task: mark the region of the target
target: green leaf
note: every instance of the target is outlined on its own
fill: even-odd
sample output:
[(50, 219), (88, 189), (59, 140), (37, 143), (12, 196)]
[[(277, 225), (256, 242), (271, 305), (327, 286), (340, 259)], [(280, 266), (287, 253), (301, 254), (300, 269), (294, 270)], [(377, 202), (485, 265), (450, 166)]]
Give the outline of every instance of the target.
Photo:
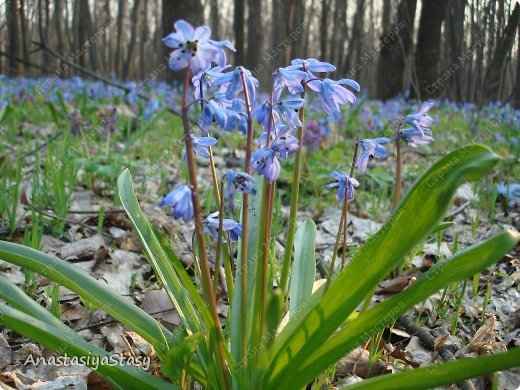
[(430, 234), (439, 233), (437, 232), (443, 231), (455, 225), (455, 222), (449, 221), (445, 221), (447, 222), (440, 222), (430, 233)]
[(298, 228), (295, 235), (294, 260), (292, 271), (289, 294), (290, 298), (290, 307), (289, 312), (291, 317), (297, 313), (298, 309), (311, 295), (316, 273), (315, 252), (315, 244), (317, 229), (315, 224), (311, 219), (307, 219)]
[(438, 364), (411, 370), (401, 373), (376, 377), (348, 386), (342, 387), (342, 389), (355, 390), (384, 390), (397, 389), (401, 390), (430, 389), (439, 386), (453, 384), (469, 378), (481, 376), (494, 372), (509, 369), (518, 366), (520, 361), (520, 348), (516, 347), (505, 353), (500, 353), (495, 355), (476, 358), (470, 358)]
[[(254, 175), (254, 181), (255, 195), (249, 197), (248, 229), (247, 274), (247, 302), (253, 302), (253, 294), (256, 282), (257, 256), (261, 205), (264, 181), (262, 176)], [(231, 353), (235, 362), (241, 362), (242, 334), (242, 321), (248, 321), (247, 328), (249, 331), (252, 327), (253, 309), (253, 304), (248, 304), (248, 313), (247, 318), (243, 318), (241, 314), (242, 291), (240, 282), (243, 268), (241, 262), (241, 242), (239, 238), (238, 247), (238, 252), (236, 260), (236, 270), (234, 290), (231, 304), (230, 325), (230, 335)], [(239, 370), (233, 371), (238, 374)]]
[(105, 351), (87, 342), (50, 313), (31, 299), (19, 288), (4, 277), (0, 277), (0, 297), (10, 303), (13, 307), (4, 304), (0, 308), (0, 324), (17, 332), (61, 354), (66, 354), (70, 357), (79, 356), (91, 357), (88, 366), (94, 369), (106, 380), (116, 388), (123, 389), (168, 389), (175, 388), (175, 386), (138, 369), (130, 365), (119, 365), (99, 364), (96, 369), (95, 357), (101, 364), (103, 358), (107, 359), (110, 355)]
[(194, 353), (203, 339), (203, 336), (200, 332), (187, 337), (170, 350), (162, 368), (161, 369), (163, 373), (173, 380), (177, 380), (181, 375), (183, 371), (189, 368), (190, 362)]
[[(153, 229), (140, 207), (133, 189), (131, 176), (129, 170), (125, 169), (120, 175), (118, 179), (118, 186), (120, 199), (125, 210), (132, 223), (134, 229), (153, 269), (159, 281), (160, 281), (182, 320), (186, 322), (188, 332), (196, 333), (204, 328), (201, 323), (200, 315), (204, 316), (204, 320), (210, 329), (214, 326), (213, 321), (209, 313), (205, 304), (198, 294), (192, 295), (183, 284), (172, 263), (172, 259), (168, 255), (174, 253), (165, 251), (160, 238), (158, 238)], [(185, 278), (183, 282), (188, 282)]]
[(514, 248), (520, 238), (520, 234), (513, 231), (507, 231), (493, 237), (480, 244), (476, 244), (457, 254), (445, 260), (438, 263), (415, 281), (411, 286), (351, 320), (339, 331), (309, 356), (298, 369), (284, 377), (283, 383), (290, 383), (290, 387), (297, 387), (305, 385), (326, 368), (344, 356), (350, 350), (368, 340), (387, 325), (392, 323), (414, 305), (423, 301), (433, 294), (449, 284), (469, 277), (497, 261)]
[(0, 241), (0, 258), (10, 263), (29, 269), (46, 277), (73, 291), (80, 296), (104, 311), (139, 334), (154, 346), (160, 356), (164, 356), (172, 336), (170, 332), (149, 315), (126, 299), (118, 295), (101, 282), (95, 279), (82, 269), (59, 259), (28, 247), (8, 242)]
[(446, 211), (458, 186), (468, 180), (475, 180), (481, 177), (500, 160), (489, 148), (479, 145), (471, 145), (455, 151), (444, 157), (420, 177), (383, 227), (357, 251), (349, 263), (333, 282), (320, 300), (318, 294), (313, 294), (299, 313), (286, 326), (269, 351), (268, 365), (267, 378), (268, 388), (279, 388), (285, 376), (300, 367), (304, 360), (322, 345), (340, 326), (386, 274), (402, 260), (408, 252), (424, 239), (434, 226), (436, 226)]

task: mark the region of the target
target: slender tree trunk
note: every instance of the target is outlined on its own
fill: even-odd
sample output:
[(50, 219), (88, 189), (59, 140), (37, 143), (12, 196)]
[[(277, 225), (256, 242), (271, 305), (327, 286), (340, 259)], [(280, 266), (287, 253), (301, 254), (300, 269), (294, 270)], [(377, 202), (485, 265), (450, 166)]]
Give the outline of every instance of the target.
[(338, 71), (338, 77), (340, 77), (342, 73), (343, 67), (343, 62), (345, 53), (345, 42), (348, 42), (347, 31), (347, 2), (343, 0), (336, 0), (335, 3), (334, 30), (335, 31), (333, 47), (335, 48), (335, 52), (332, 60)]
[(515, 90), (513, 98), (513, 106), (518, 109), (520, 108), (520, 29), (519, 27), (517, 34), (517, 56), (516, 79)]
[(120, 76), (122, 73), (121, 65), (123, 61), (124, 55), (124, 21), (126, 4), (126, 0), (119, 0), (118, 3), (117, 29), (116, 40), (115, 65), (115, 73)]
[(380, 53), (377, 74), (377, 96), (381, 99), (390, 99), (403, 90), (403, 84), (407, 58), (409, 57), (413, 45), (414, 25), (415, 14), (416, 12), (417, 0), (401, 0), (398, 7), (394, 23), (389, 30), (385, 31), (380, 40)]
[(131, 15), (131, 33), (130, 42), (128, 46), (126, 59), (125, 64), (122, 75), (123, 80), (126, 80), (128, 77), (132, 59), (134, 48), (136, 44), (138, 19), (139, 11), (141, 0), (134, 0), (134, 4)]
[(320, 51), (322, 60), (329, 60), (328, 41), (328, 24), (329, 8), (330, 0), (321, 0), (320, 37), (319, 41), (320, 43)]
[(440, 74), (440, 67), (439, 54), (441, 47), (441, 29), (445, 14), (447, 4), (447, 0), (424, 0), (422, 3), (422, 9), (419, 28), (416, 52), (416, 67), (418, 80), (419, 98), (424, 99), (439, 95), (439, 90), (433, 87), (438, 79)]
[(144, 4), (142, 12), (142, 25), (140, 43), (140, 54), (139, 56), (140, 64), (139, 68), (140, 74), (139, 78), (144, 79), (147, 72), (147, 68), (146, 63), (147, 65), (145, 50), (145, 43), (150, 40), (149, 35), (148, 16), (147, 12), (148, 6), (148, 0), (144, 0)]
[(219, 4), (218, 0), (210, 0), (210, 16), (212, 35), (215, 39), (220, 39), (220, 34), (219, 27), (220, 23), (219, 10)]
[(485, 79), (486, 101), (494, 101), (500, 99), (499, 92), (501, 77), (506, 69), (507, 59), (513, 47), (515, 38), (520, 21), (520, 4), (516, 3), (515, 7), (510, 17), (507, 25), (502, 35), (499, 40), (499, 44), (495, 51), (492, 62), (489, 65), (487, 70)]
[(365, 0), (357, 0), (356, 5), (356, 10), (353, 21), (352, 28), (352, 33), (351, 38), (349, 41), (348, 52), (346, 53), (345, 64), (345, 71), (346, 73), (354, 71), (353, 67), (357, 65), (357, 61), (361, 55), (362, 40), (364, 21), (365, 4)]
[(246, 64), (249, 69), (252, 69), (259, 65), (262, 53), (263, 40), (262, 19), (259, 15), (261, 15), (262, 9), (262, 0), (249, 0), (248, 7), (248, 24), (247, 47), (247, 59)]
[(23, 67), (22, 63), (15, 60), (15, 58), (22, 58), (22, 52), (20, 30), (21, 30), (19, 9), (17, 0), (7, 0), (6, 3), (7, 27), (8, 31), (8, 46), (7, 50), (9, 55), (8, 62), (8, 76), (21, 76), (23, 73)]
[(234, 5), (234, 22), (235, 44), (236, 51), (234, 59), (235, 59), (235, 66), (244, 65), (246, 56), (245, 49), (245, 5), (244, 0), (235, 0)]

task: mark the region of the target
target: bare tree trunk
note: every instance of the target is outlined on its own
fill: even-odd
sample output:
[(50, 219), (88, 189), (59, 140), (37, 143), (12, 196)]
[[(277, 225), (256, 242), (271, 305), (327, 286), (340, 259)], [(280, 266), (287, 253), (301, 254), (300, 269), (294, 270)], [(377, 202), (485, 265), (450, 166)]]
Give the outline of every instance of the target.
[(15, 60), (15, 58), (22, 58), (22, 52), (20, 32), (21, 28), (20, 23), (20, 17), (18, 5), (18, 0), (7, 0), (6, 3), (7, 27), (8, 31), (8, 46), (7, 50), (9, 55), (7, 72), (9, 76), (21, 76), (23, 72), (23, 67), (22, 63)]
[(234, 59), (235, 59), (235, 66), (244, 65), (244, 60), (246, 56), (245, 49), (245, 7), (244, 0), (235, 0), (234, 5), (234, 22), (235, 44), (236, 51)]
[(513, 48), (516, 32), (520, 22), (520, 4), (516, 3), (515, 7), (510, 17), (507, 25), (502, 35), (499, 40), (499, 44), (495, 51), (492, 62), (489, 65), (486, 74), (485, 80), (486, 94), (485, 92), (486, 101), (494, 101), (499, 99), (499, 90), (501, 77), (506, 68), (507, 60), (509, 54)]
[(440, 68), (439, 53), (441, 46), (441, 29), (445, 14), (447, 4), (447, 0), (424, 0), (422, 3), (422, 9), (419, 28), (416, 52), (416, 66), (418, 81), (418, 91), (420, 99), (424, 99), (434, 96), (438, 96), (439, 92), (438, 88), (433, 88), (440, 75)]
[(415, 14), (416, 12), (417, 0), (401, 0), (398, 7), (394, 23), (390, 30), (385, 31), (380, 41), (380, 53), (377, 74), (377, 96), (381, 99), (390, 99), (403, 90), (403, 84), (406, 65), (406, 61), (410, 54), (413, 45), (414, 25)]
[(328, 22), (329, 8), (330, 0), (321, 0), (320, 36), (320, 46), (321, 60), (325, 60), (329, 59), (328, 54), (329, 54), (328, 47)]
[(464, 69), (467, 62), (468, 61), (464, 55), (464, 27), (465, 5), (465, 0), (449, 0), (448, 11), (446, 22), (446, 36), (445, 40), (446, 44), (446, 54), (447, 64), (446, 71), (454, 72), (446, 86), (446, 91), (445, 96), (451, 100), (458, 101), (462, 101), (464, 88), (463, 83)]
[(116, 43), (115, 62), (115, 73), (120, 76), (122, 72), (121, 65), (124, 57), (124, 22), (125, 12), (126, 0), (119, 0), (118, 3), (117, 29)]
[(335, 3), (334, 31), (335, 31), (333, 45), (335, 52), (331, 59), (336, 67), (338, 71), (338, 76), (342, 75), (343, 66), (345, 42), (348, 42), (347, 31), (347, 2), (343, 0), (336, 0)]
[(515, 108), (519, 109), (520, 107), (520, 28), (518, 29), (517, 38), (517, 56), (516, 79), (515, 90), (512, 103)]
[(220, 22), (219, 11), (219, 7), (218, 0), (210, 0), (210, 19), (211, 23), (212, 37), (214, 37), (214, 39), (220, 39), (220, 35), (219, 26)]
[(127, 55), (124, 68), (122, 74), (123, 81), (127, 79), (129, 74), (129, 70), (131, 63), (134, 46), (136, 45), (137, 31), (138, 19), (139, 11), (141, 0), (134, 0), (134, 4), (131, 15), (130, 23), (131, 27), (131, 36), (127, 51)]
[(352, 28), (352, 35), (349, 41), (348, 51), (345, 58), (345, 73), (352, 72), (353, 70), (352, 68), (360, 56), (361, 54), (362, 40), (364, 20), (365, 4), (365, 0), (357, 0), (356, 5), (356, 10), (353, 21)]
[(148, 0), (144, 0), (144, 5), (142, 11), (143, 16), (142, 17), (142, 24), (140, 44), (140, 54), (139, 56), (140, 64), (139, 68), (140, 72), (140, 78), (142, 79), (146, 78), (147, 68), (146, 63), (147, 65), (145, 50), (145, 44), (149, 39), (148, 15), (147, 13), (148, 5)]
[(262, 51), (263, 38), (262, 21), (260, 17), (262, 10), (261, 8), (262, 4), (261, 0), (249, 0), (248, 7), (248, 23), (247, 46), (247, 59), (246, 64), (249, 69), (255, 68), (260, 62)]

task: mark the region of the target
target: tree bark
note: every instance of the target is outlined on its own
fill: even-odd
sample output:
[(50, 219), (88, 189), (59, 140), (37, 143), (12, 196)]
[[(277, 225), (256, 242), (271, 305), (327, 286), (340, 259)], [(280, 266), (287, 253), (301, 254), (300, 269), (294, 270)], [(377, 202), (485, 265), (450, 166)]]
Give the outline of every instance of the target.
[(121, 75), (121, 64), (123, 63), (124, 49), (124, 21), (126, 4), (126, 0), (119, 0), (118, 3), (117, 29), (116, 38), (116, 47), (114, 63), (115, 63), (115, 70), (116, 75)]
[(20, 17), (18, 5), (18, 0), (7, 0), (6, 3), (7, 27), (8, 31), (8, 44), (7, 51), (9, 55), (7, 63), (8, 65), (7, 74), (12, 77), (21, 76), (23, 72), (23, 64), (15, 60), (15, 58), (22, 58), (21, 38), (20, 29)]
[(433, 88), (440, 75), (440, 65), (441, 31), (442, 25), (445, 15), (447, 0), (423, 0), (422, 5), (416, 52), (416, 68), (418, 80), (418, 98), (425, 99), (439, 95), (439, 89)]
[(245, 7), (244, 0), (235, 0), (234, 5), (234, 23), (235, 45), (236, 52), (234, 56), (235, 66), (244, 65), (244, 60), (246, 56), (245, 49)]
[(377, 97), (385, 100), (393, 97), (403, 90), (403, 84), (406, 65), (406, 61), (410, 54), (413, 45), (414, 25), (415, 14), (416, 12), (417, 0), (401, 0), (396, 13), (395, 21), (389, 30), (385, 31), (379, 42), (380, 53), (377, 72)]
[(502, 35), (498, 41), (500, 42), (495, 51), (492, 62), (489, 65), (486, 73), (485, 82), (485, 101), (495, 101), (500, 98), (499, 93), (501, 77), (504, 72), (507, 62), (507, 58), (513, 47), (516, 33), (520, 20), (520, 4), (516, 3), (515, 7), (510, 17), (507, 25)]
[(329, 58), (328, 53), (329, 55), (328, 46), (328, 24), (329, 8), (330, 0), (321, 0), (320, 37), (319, 41), (320, 43), (320, 51), (322, 60), (328, 60)]
[(248, 7), (248, 23), (247, 46), (247, 57), (246, 66), (250, 69), (254, 69), (260, 62), (262, 52), (263, 39), (262, 18), (258, 16), (262, 13), (262, 0), (249, 0)]
[(219, 26), (220, 22), (219, 11), (219, 5), (218, 0), (210, 0), (210, 19), (211, 23), (212, 37), (214, 37), (214, 39), (220, 39), (220, 35)]
[(134, 4), (131, 15), (130, 23), (131, 27), (131, 33), (130, 42), (128, 46), (126, 60), (122, 75), (123, 80), (126, 80), (128, 77), (131, 64), (132, 57), (135, 45), (136, 45), (137, 33), (138, 18), (140, 5), (142, 0), (134, 0)]

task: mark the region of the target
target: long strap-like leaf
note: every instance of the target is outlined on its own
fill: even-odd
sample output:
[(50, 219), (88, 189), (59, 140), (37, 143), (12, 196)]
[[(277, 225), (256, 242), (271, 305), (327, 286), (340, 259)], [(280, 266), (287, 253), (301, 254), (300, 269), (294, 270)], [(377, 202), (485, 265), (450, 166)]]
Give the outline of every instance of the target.
[(520, 235), (512, 230), (495, 236), (481, 244), (475, 245), (452, 257), (437, 264), (424, 274), (419, 277), (410, 287), (368, 310), (349, 322), (337, 333), (307, 358), (300, 368), (292, 372), (286, 372), (282, 379), (281, 386), (295, 388), (303, 386), (310, 381), (326, 368), (344, 356), (352, 349), (369, 339), (387, 325), (392, 323), (412, 306), (426, 299), (432, 294), (453, 282), (472, 276), (501, 258), (511, 250), (518, 242)]
[(457, 150), (444, 157), (426, 172), (415, 184), (383, 227), (367, 242), (359, 249), (322, 298), (312, 296), (307, 305), (286, 326), (270, 350), (266, 375), (268, 379), (269, 388), (277, 388), (285, 373), (296, 369), (335, 332), (357, 306), (387, 273), (404, 258), (406, 254), (436, 226), (447, 209), (458, 186), (465, 181), (479, 179), (498, 162), (499, 158), (485, 146), (472, 145)]
[(103, 283), (98, 281), (80, 268), (58, 258), (22, 245), (0, 241), (0, 258), (10, 263), (29, 269), (50, 279), (66, 287), (97, 307), (103, 310), (113, 317), (139, 334), (154, 346), (160, 356), (165, 356), (168, 348), (168, 344), (172, 342), (172, 333), (149, 315), (131, 302), (115, 293)]
[(387, 375), (381, 376), (363, 381), (363, 382), (343, 387), (341, 389), (356, 390), (413, 390), (430, 389), (439, 386), (453, 384), (469, 378), (485, 375), (489, 373), (509, 369), (520, 365), (520, 347), (517, 347), (505, 353), (500, 353), (495, 355), (476, 358), (470, 358), (438, 364), (416, 369), (397, 374)]
[[(0, 306), (0, 324), (13, 330), (41, 344), (62, 354), (66, 354), (70, 357), (85, 357), (86, 365), (93, 368), (110, 383), (116, 388), (125, 389), (171, 389), (175, 386), (138, 369), (134, 366), (109, 364), (107, 352), (87, 342), (46, 310), (28, 297), (24, 292), (6, 278), (0, 277), (0, 296), (13, 306), (4, 305)], [(102, 359), (106, 359), (107, 364), (102, 364)]]

